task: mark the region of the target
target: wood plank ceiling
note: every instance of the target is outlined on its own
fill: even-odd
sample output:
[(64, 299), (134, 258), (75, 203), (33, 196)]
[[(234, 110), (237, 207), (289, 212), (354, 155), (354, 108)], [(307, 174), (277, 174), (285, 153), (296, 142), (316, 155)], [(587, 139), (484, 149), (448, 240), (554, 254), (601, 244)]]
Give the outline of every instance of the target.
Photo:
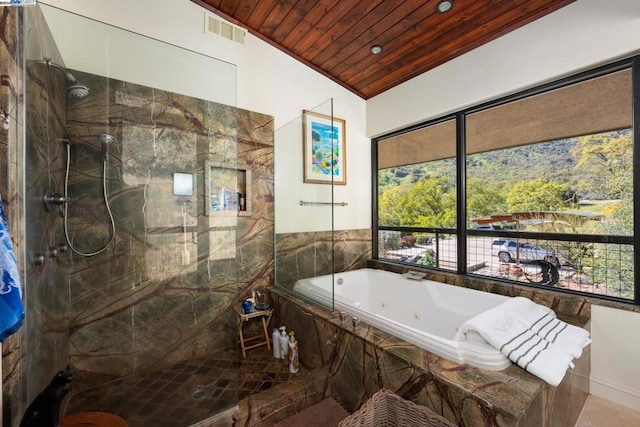
[[(576, 0), (452, 0), (453, 6), (447, 13), (438, 13), (438, 0), (191, 0), (228, 21), (247, 29), (251, 33), (311, 67), (365, 99), (370, 98), (431, 69), (571, 3)], [(377, 56), (370, 52), (375, 44), (384, 48)]]

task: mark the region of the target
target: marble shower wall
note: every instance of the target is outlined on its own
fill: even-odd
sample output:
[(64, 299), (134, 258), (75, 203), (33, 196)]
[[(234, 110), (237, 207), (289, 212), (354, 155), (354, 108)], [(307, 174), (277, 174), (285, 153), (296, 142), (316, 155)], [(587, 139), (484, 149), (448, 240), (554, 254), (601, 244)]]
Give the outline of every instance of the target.
[[(24, 246), (24, 223), (23, 214), (20, 208), (22, 203), (22, 194), (17, 191), (22, 182), (19, 166), (19, 154), (23, 145), (22, 130), (24, 101), (22, 68), (23, 26), (23, 16), (21, 8), (4, 7), (0, 9), (0, 31), (2, 35), (0, 45), (0, 111), (1, 115), (0, 140), (0, 193), (7, 217), (15, 251), (22, 271), (24, 270), (21, 250)], [(11, 420), (16, 418), (22, 413), (23, 407), (21, 399), (22, 391), (20, 384), (24, 366), (24, 345), (26, 336), (22, 327), (18, 332), (6, 339), (2, 344), (2, 401), (3, 414), (2, 425), (12, 426)]]
[[(59, 140), (64, 136), (66, 120), (66, 77), (58, 70), (50, 69), (40, 61), (46, 56), (61, 65), (60, 56), (39, 8), (2, 7), (2, 32), (2, 111), (10, 117), (8, 131), (2, 131), (1, 180), (3, 200), (7, 205), (7, 212), (21, 273), (26, 318), (21, 330), (3, 343), (3, 423), (16, 426), (26, 405), (48, 384), (55, 372), (68, 363), (68, 317), (67, 258), (52, 256), (62, 240), (60, 217), (56, 212), (47, 212), (42, 204), (46, 187), (60, 189), (63, 166), (63, 150)], [(22, 65), (26, 57), (26, 70)]]
[[(87, 253), (103, 247), (111, 238), (110, 220), (102, 195), (102, 147), (98, 134), (110, 134), (116, 141), (108, 146), (107, 187), (116, 230), (114, 242), (104, 252), (92, 257), (71, 256), (71, 364), (83, 370), (119, 375), (237, 347), (236, 319), (231, 306), (252, 289), (272, 286), (273, 265), (273, 120), (270, 116), (104, 77), (72, 71), (79, 81), (90, 87), (90, 95), (70, 105), (68, 135), (72, 145), (70, 183), (69, 227), (74, 248)], [(246, 213), (209, 211), (209, 196), (205, 197), (205, 161), (212, 165), (210, 172), (213, 187), (238, 168), (251, 171), (250, 194), (251, 211)], [(191, 196), (173, 196), (173, 176), (175, 172), (193, 174), (194, 190)]]
[(67, 80), (64, 72), (54, 67), (48, 67), (43, 60), (48, 58), (62, 67), (64, 63), (39, 8), (25, 8), (26, 28), (25, 54), (27, 66), (26, 70), (25, 123), (26, 133), (25, 156), (23, 160), (25, 187), (25, 231), (26, 253), (25, 265), (26, 297), (26, 370), (27, 402), (31, 401), (50, 381), (57, 371), (65, 368), (69, 361), (68, 318), (69, 297), (68, 284), (69, 259), (64, 252), (64, 240), (62, 220), (58, 206), (53, 206), (51, 212), (46, 210), (43, 201), (46, 188), (58, 193), (63, 193), (65, 156), (62, 141), (66, 134), (67, 106), (73, 99), (67, 97)]
[[(65, 257), (50, 257), (62, 240), (59, 216), (43, 208), (42, 198), (46, 187), (60, 188), (60, 179), (63, 167), (62, 146), (55, 143), (63, 137), (66, 120), (66, 77), (57, 70), (51, 70), (37, 60), (48, 57), (59, 63), (60, 56), (39, 8), (2, 8), (3, 56), (0, 62), (2, 69), (3, 110), (11, 117), (9, 130), (2, 134), (4, 147), (2, 151), (2, 193), (12, 231), (12, 236), (22, 275), (26, 317), (24, 326), (3, 344), (3, 366), (4, 424), (16, 425), (28, 402), (46, 386), (56, 371), (64, 367), (68, 361), (67, 284), (67, 265)], [(22, 69), (23, 54), (28, 62), (26, 70)], [(41, 256), (44, 262), (36, 266), (33, 261)], [(21, 91), (26, 80), (26, 94)], [(23, 148), (27, 158), (22, 158)], [(21, 36), (26, 32), (26, 40)]]
[(276, 284), (290, 290), (298, 279), (313, 277), (339, 272), (347, 271), (366, 267), (367, 260), (372, 256), (371, 229), (348, 230), (300, 233), (284, 233), (276, 235)]

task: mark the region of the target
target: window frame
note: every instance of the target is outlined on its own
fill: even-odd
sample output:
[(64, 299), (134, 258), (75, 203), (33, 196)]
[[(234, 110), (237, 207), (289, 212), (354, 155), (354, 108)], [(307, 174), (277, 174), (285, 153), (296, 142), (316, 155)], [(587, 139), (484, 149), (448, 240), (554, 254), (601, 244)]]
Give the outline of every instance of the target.
[[(395, 227), (380, 225), (378, 213), (379, 202), (378, 185), (378, 143), (386, 139), (398, 136), (455, 119), (456, 133), (456, 192), (457, 220), (455, 229), (439, 228), (438, 231), (444, 233), (455, 233), (457, 237), (457, 266), (454, 274), (469, 276), (467, 269), (467, 236), (480, 236), (541, 239), (555, 239), (567, 241), (587, 241), (580, 235), (574, 235), (568, 240), (566, 234), (558, 233), (541, 233), (510, 231), (502, 232), (467, 229), (466, 153), (466, 119), (469, 115), (572, 85), (627, 69), (631, 69), (632, 93), (633, 182), (634, 229), (633, 236), (621, 236), (589, 235), (587, 240), (603, 243), (619, 243), (632, 245), (634, 253), (634, 296), (633, 300), (606, 295), (595, 294), (567, 289), (553, 288), (554, 291), (585, 296), (597, 299), (614, 301), (629, 304), (640, 305), (640, 233), (637, 232), (636, 225), (640, 226), (640, 147), (640, 54), (601, 66), (492, 100), (371, 139), (371, 159), (372, 171), (372, 243), (372, 258), (379, 261), (379, 231), (434, 232), (435, 228), (413, 227)], [(476, 278), (534, 287), (540, 286), (493, 277), (472, 275)], [(397, 262), (404, 266), (411, 265), (411, 268), (431, 268), (423, 266)], [(397, 263), (394, 261), (385, 259), (385, 262)]]

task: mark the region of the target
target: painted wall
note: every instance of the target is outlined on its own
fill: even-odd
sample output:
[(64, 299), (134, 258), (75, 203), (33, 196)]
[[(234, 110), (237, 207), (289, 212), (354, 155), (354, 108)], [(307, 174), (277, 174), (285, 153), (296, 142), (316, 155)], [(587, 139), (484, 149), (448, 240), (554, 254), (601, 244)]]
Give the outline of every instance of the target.
[[(40, 5), (44, 15), (57, 43), (61, 48), (63, 61), (67, 67), (76, 70), (138, 84), (232, 106), (236, 106), (236, 68), (234, 64), (207, 56), (106, 24), (50, 6)], [(75, 31), (66, 31), (71, 27)]]
[[(350, 206), (336, 212), (333, 225), (339, 230), (371, 228), (370, 165), (370, 141), (365, 134), (365, 101), (311, 69), (249, 34), (244, 46), (203, 32), (205, 9), (188, 0), (165, 0), (143, 1), (113, 0), (106, 2), (99, 0), (46, 0), (40, 2), (125, 29), (235, 65), (237, 98), (228, 97), (223, 100), (218, 98), (220, 90), (210, 83), (212, 77), (189, 66), (189, 79), (180, 74), (172, 76), (163, 68), (164, 81), (148, 84), (150, 75), (131, 65), (132, 57), (126, 55), (127, 49), (112, 49), (121, 56), (87, 55), (97, 49), (84, 47), (86, 30), (71, 24), (51, 26), (67, 67), (102, 75), (101, 69), (108, 69), (111, 77), (126, 81), (144, 84), (194, 96), (193, 87), (200, 87), (199, 97), (274, 116), (276, 130), (289, 123), (299, 121), (303, 109), (311, 110), (333, 98), (335, 116), (346, 120), (347, 160), (347, 185), (336, 188), (335, 200), (347, 200)], [(328, 227), (312, 228), (316, 221), (309, 221), (308, 215), (326, 215), (326, 208), (318, 212), (299, 206), (299, 200), (327, 200), (327, 185), (302, 184), (302, 140), (287, 140), (282, 142), (276, 141), (276, 166), (280, 152), (291, 159), (288, 170), (276, 168), (276, 232), (283, 233), (328, 230)], [(123, 44), (110, 39), (109, 43), (99, 42), (99, 50), (115, 43)], [(52, 19), (54, 14), (45, 10), (45, 16)], [(71, 33), (67, 28), (79, 28)], [(116, 66), (118, 60), (125, 66)], [(202, 60), (209, 64), (215, 62)]]
[(640, 411), (640, 371), (637, 367), (637, 361), (640, 356), (640, 345), (634, 337), (640, 329), (640, 314), (608, 307), (592, 305), (592, 356), (591, 393)]

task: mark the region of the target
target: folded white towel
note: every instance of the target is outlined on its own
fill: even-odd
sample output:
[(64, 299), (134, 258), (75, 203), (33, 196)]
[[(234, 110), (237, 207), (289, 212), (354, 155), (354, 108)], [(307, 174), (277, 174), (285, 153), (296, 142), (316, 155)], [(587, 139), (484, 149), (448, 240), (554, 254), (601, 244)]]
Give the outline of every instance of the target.
[(592, 342), (589, 336), (589, 332), (584, 329), (568, 324), (557, 319), (553, 319), (538, 331), (537, 334), (546, 340), (558, 346), (575, 358), (579, 358), (582, 354), (584, 348)]
[(573, 368), (574, 366), (569, 355), (552, 346), (547, 342), (542, 339), (537, 346), (521, 357), (517, 364), (524, 369), (542, 379), (554, 387), (559, 385), (563, 378), (568, 368)]
[(521, 297), (514, 297), (504, 302), (500, 306), (505, 312), (518, 318), (534, 332), (544, 339), (558, 346), (575, 358), (579, 358), (584, 348), (590, 344), (589, 332), (582, 328), (580, 328), (557, 319), (555, 313), (549, 308), (535, 303), (527, 298)]
[(500, 351), (508, 358), (519, 366), (537, 376), (553, 386), (557, 386), (562, 380), (568, 368), (573, 368), (572, 360), (573, 356), (567, 352), (563, 348), (544, 339), (532, 330), (530, 322), (526, 322), (519, 316), (514, 315), (510, 308), (505, 309), (502, 304), (474, 317), (465, 322), (458, 330), (455, 339), (462, 340), (468, 331), (474, 331), (481, 335), (486, 341)]
[(521, 297), (513, 297), (501, 304), (502, 309), (518, 317), (526, 324), (533, 324), (537, 322), (546, 315), (553, 317), (556, 316), (552, 309), (536, 303), (527, 298)]

